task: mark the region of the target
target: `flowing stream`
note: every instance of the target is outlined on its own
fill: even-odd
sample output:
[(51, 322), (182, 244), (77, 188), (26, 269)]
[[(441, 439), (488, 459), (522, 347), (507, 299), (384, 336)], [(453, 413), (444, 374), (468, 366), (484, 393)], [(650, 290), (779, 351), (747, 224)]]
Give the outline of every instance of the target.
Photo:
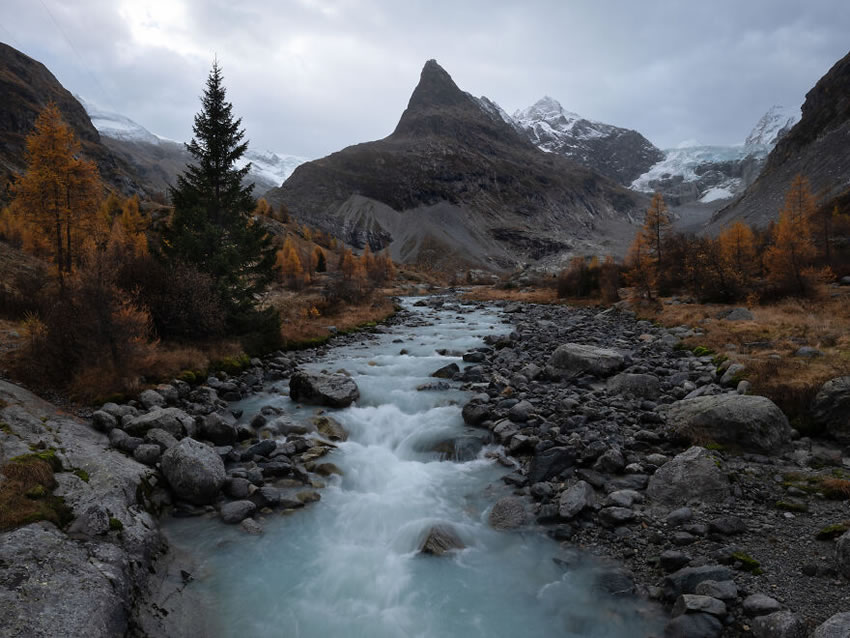
[[(436, 381), (430, 373), (453, 361), (463, 365), (459, 356), (436, 354), (440, 348), (461, 353), (482, 345), (482, 336), (510, 331), (494, 312), (467, 306), (436, 310), (414, 307), (414, 299), (405, 299), (404, 306), (419, 313), (420, 322), (394, 328), (377, 339), (336, 348), (309, 368), (348, 371), (360, 387), (361, 399), (351, 408), (329, 411), (350, 433), (349, 439), (321, 461), (335, 463), (344, 473), (328, 480), (320, 501), (290, 514), (262, 515), (263, 536), (250, 536), (215, 519), (172, 519), (164, 525), (169, 540), (201, 565), (192, 585), (205, 604), (210, 630), (214, 636), (314, 638), (445, 638), (563, 636), (630, 638), (653, 634), (653, 617), (628, 598), (614, 598), (598, 587), (599, 566), (562, 547), (538, 531), (500, 532), (488, 527), (489, 506), (511, 492), (499, 478), (508, 471), (485, 454), (497, 446), (485, 446), (475, 458), (462, 462), (446, 460), (433, 447), (469, 432), (460, 415), (467, 394), (458, 389), (417, 391), (418, 386)], [(438, 522), (452, 525), (467, 547), (438, 558), (417, 553), (429, 529)], [(314, 414), (315, 408), (295, 406), (277, 385), (240, 403), (247, 421), (265, 404), (276, 405), (304, 420)]]

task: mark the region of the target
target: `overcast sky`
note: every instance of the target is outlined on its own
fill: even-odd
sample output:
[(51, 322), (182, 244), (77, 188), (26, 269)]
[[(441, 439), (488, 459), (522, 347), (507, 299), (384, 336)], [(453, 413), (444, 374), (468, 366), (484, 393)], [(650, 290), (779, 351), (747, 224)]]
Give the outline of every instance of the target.
[(771, 104), (798, 107), (813, 84), (850, 49), (850, 4), (845, 0), (688, 0), (565, 0), (512, 2), (489, 0), (4, 0), (0, 2), (0, 39), (45, 64), (69, 90), (106, 109), (124, 114), (159, 135), (187, 141), (200, 94), (214, 54), (222, 65), (228, 94), (253, 146), (315, 159), (353, 143), (384, 137), (393, 130), (427, 59), (436, 58), (463, 90), (491, 98), (511, 113), (548, 94), (585, 117), (637, 129), (662, 149), (691, 138), (707, 144), (738, 144)]

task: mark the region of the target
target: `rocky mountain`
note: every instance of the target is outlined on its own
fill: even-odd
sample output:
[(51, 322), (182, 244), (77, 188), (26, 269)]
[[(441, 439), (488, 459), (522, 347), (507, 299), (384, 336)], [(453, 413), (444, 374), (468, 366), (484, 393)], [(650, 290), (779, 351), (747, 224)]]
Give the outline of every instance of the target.
[(26, 136), (32, 131), (37, 116), (51, 99), (57, 104), (64, 118), (81, 142), (83, 153), (96, 162), (102, 176), (107, 183), (125, 193), (140, 191), (141, 187), (132, 168), (105, 145), (82, 105), (67, 91), (44, 65), (7, 45), (0, 42), (0, 159), (0, 182), (4, 185), (16, 174), (25, 169), (24, 157)]
[[(153, 191), (164, 191), (175, 182), (177, 176), (191, 159), (183, 144), (154, 134), (126, 116), (106, 111), (77, 96), (99, 133), (104, 144), (133, 167), (144, 183)], [(252, 166), (247, 180), (255, 185), (255, 194), (259, 195), (281, 184), (305, 158), (268, 151), (258, 151), (250, 148), (240, 161), (240, 167), (250, 162)]]
[(710, 204), (716, 208), (740, 193), (757, 178), (764, 165), (767, 156), (780, 138), (787, 133), (800, 116), (798, 110), (774, 105), (759, 120), (749, 134), (743, 144), (731, 146), (707, 146), (694, 141), (687, 141), (675, 148), (664, 150), (664, 158), (630, 184), (633, 189), (644, 192), (661, 191), (672, 206), (679, 206), (693, 203)]
[(638, 132), (585, 118), (577, 114), (564, 110), (559, 102), (547, 96), (525, 109), (516, 111), (511, 119), (518, 129), (523, 131), (534, 144), (545, 151), (562, 155), (627, 186), (651, 167), (664, 158), (664, 153)]
[(388, 246), (397, 261), (447, 265), (456, 263), (508, 269), (519, 263), (591, 246), (603, 253), (622, 250), (602, 243), (610, 239), (614, 225), (624, 226), (639, 215), (646, 201), (636, 194), (558, 154), (541, 152), (504, 119), (494, 107), (460, 90), (446, 72), (433, 59), (425, 64), (418, 84), (394, 132), (382, 140), (354, 145), (324, 158), (300, 165), (282, 186), (267, 193), (269, 201), (286, 204), (300, 220), (330, 232), (357, 247), (367, 243), (376, 251)]
[(839, 197), (850, 188), (850, 52), (829, 70), (807, 94), (802, 109), (802, 118), (778, 142), (768, 156), (764, 169), (755, 182), (750, 185), (739, 199), (715, 215), (708, 227), (709, 232), (716, 232), (732, 221), (739, 219), (761, 227), (777, 217), (789, 185), (796, 174), (801, 174), (809, 179), (814, 192), (823, 200), (827, 201)]

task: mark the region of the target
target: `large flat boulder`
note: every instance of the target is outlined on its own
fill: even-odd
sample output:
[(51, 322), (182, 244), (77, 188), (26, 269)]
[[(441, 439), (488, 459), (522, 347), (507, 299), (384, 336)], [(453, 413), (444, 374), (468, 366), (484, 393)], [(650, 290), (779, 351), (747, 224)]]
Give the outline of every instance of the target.
[(346, 408), (359, 398), (359, 391), (355, 382), (348, 376), (341, 374), (329, 374), (315, 373), (302, 370), (297, 370), (290, 379), (290, 397), (295, 401), (320, 405), (336, 408)]
[(161, 469), (172, 490), (178, 498), (199, 505), (212, 503), (225, 483), (226, 475), (223, 461), (213, 448), (190, 438), (184, 438), (180, 443), (166, 451), (161, 458)]
[(827, 432), (842, 443), (850, 443), (850, 375), (829, 380), (820, 389), (813, 402), (811, 412), (814, 421), (825, 428)]
[(615, 350), (576, 343), (568, 343), (560, 346), (554, 351), (549, 360), (547, 367), (547, 371), (550, 376), (557, 378), (582, 374), (590, 374), (600, 377), (606, 377), (616, 372), (623, 367), (625, 360), (623, 355)]
[(729, 481), (727, 475), (719, 468), (717, 458), (704, 448), (695, 446), (681, 453), (660, 467), (650, 479), (647, 489), (647, 495), (657, 504), (673, 507), (683, 505), (694, 498), (704, 502), (720, 502), (729, 495)]
[(738, 448), (744, 451), (767, 454), (777, 453), (791, 440), (791, 428), (787, 418), (771, 400), (765, 397), (733, 394), (703, 396), (679, 401), (671, 405), (667, 412), (667, 422), (675, 433), (693, 443), (705, 443), (709, 441)]

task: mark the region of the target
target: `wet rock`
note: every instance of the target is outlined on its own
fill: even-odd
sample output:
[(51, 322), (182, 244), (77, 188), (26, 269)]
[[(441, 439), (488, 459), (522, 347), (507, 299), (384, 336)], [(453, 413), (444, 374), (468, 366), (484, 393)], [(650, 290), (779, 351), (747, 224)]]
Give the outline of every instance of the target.
[(625, 361), (623, 355), (614, 350), (575, 343), (569, 343), (559, 346), (550, 357), (547, 367), (548, 374), (554, 378), (578, 376), (580, 374), (589, 374), (600, 377), (609, 376), (624, 366)]
[(223, 522), (230, 524), (236, 524), (240, 523), (249, 516), (256, 510), (256, 505), (252, 502), (248, 500), (240, 500), (227, 503), (221, 506), (220, 514)]
[[(808, 635), (807, 625), (803, 619), (789, 611), (778, 611), (773, 613), (757, 617), (751, 623), (751, 628), (755, 638), (806, 638)], [(844, 636), (850, 635), (845, 632)]]
[(721, 444), (738, 447), (744, 451), (771, 454), (776, 453), (790, 441), (791, 429), (787, 419), (780, 409), (766, 397), (732, 394), (724, 394), (686, 399), (674, 403), (667, 412), (667, 422), (676, 434), (692, 442), (703, 441), (714, 441)]
[(311, 419), (312, 424), (315, 425), (318, 431), (322, 436), (331, 441), (346, 441), (348, 438), (348, 433), (340, 423), (331, 417), (324, 415)]
[(269, 457), (277, 449), (277, 443), (271, 439), (265, 439), (249, 447), (240, 454), (243, 461), (251, 460), (255, 457)]
[(647, 495), (657, 503), (670, 506), (681, 505), (692, 499), (698, 499), (705, 502), (720, 502), (729, 494), (729, 481), (727, 476), (718, 466), (715, 457), (704, 448), (694, 446), (678, 455), (658, 469), (648, 482)]
[(529, 516), (523, 499), (518, 497), (509, 496), (501, 499), (493, 506), (488, 518), (491, 527), (498, 530), (505, 530), (516, 529), (525, 526), (529, 520)]
[(490, 408), (485, 404), (470, 402), (465, 405), (462, 410), (463, 421), (468, 425), (475, 426), (479, 426), (490, 417)]
[(459, 366), (455, 363), (451, 363), (434, 372), (431, 376), (437, 378), (449, 379), (453, 379), (456, 374), (459, 374), (460, 370)]
[(328, 406), (328, 407), (341, 408), (347, 407), (359, 398), (359, 391), (355, 382), (348, 376), (341, 374), (322, 374), (298, 370), (292, 376), (290, 380), (290, 397), (295, 401)]
[(221, 459), (212, 448), (190, 438), (184, 438), (180, 443), (166, 451), (161, 457), (161, 470), (172, 490), (178, 498), (199, 505), (210, 503), (215, 499), (226, 479), (224, 464)]
[(465, 549), (465, 545), (456, 532), (453, 527), (447, 524), (439, 524), (434, 526), (429, 530), (427, 535), (420, 548), (420, 553), (437, 556), (441, 556), (453, 550)]
[(262, 525), (258, 522), (251, 518), (246, 518), (240, 522), (240, 529), (244, 532), (251, 535), (262, 535), (264, 532)]
[(559, 501), (559, 515), (565, 519), (572, 519), (585, 509), (593, 506), (595, 502), (595, 493), (591, 485), (584, 480), (580, 480), (561, 494)]

